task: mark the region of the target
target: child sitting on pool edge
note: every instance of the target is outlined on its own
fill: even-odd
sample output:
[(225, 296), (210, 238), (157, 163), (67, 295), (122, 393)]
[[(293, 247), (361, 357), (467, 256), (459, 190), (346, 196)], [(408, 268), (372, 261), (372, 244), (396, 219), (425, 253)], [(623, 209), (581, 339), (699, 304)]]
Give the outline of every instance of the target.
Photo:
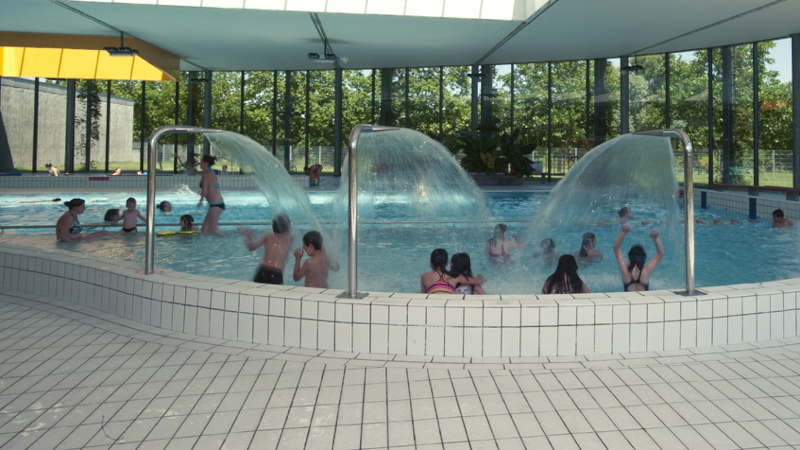
[[(310, 231), (302, 237), (303, 247), (294, 249), (294, 254), (296, 259), (293, 272), (293, 280), (298, 281), (305, 276), (305, 287), (329, 288), (327, 278), (330, 270), (339, 271), (339, 264), (331, 260), (327, 253), (324, 249), (322, 244), (323, 240), (322, 235), (317, 231)], [(304, 251), (310, 256), (301, 266), (301, 261)]]

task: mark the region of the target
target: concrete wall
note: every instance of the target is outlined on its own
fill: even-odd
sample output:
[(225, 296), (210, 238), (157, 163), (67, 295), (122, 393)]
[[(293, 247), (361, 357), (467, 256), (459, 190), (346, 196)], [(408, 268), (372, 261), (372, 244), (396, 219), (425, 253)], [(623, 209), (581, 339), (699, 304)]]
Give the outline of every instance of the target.
[[(30, 169), (33, 165), (33, 141), (35, 84), (33, 80), (9, 78), (0, 78), (0, 170)], [(41, 82), (39, 91), (38, 145), (36, 167), (40, 170), (45, 170), (44, 165), (49, 162), (63, 169), (65, 157), (67, 88)], [(133, 134), (134, 101), (111, 96), (111, 106), (110, 161), (139, 161), (139, 154), (131, 146)], [(101, 102), (100, 135), (98, 140), (92, 142), (91, 159), (102, 167), (105, 163), (106, 121), (106, 94), (99, 94)], [(78, 147), (86, 131), (85, 126), (75, 127), (75, 142)], [(85, 104), (76, 99), (76, 117), (80, 118), (86, 115)], [(84, 158), (76, 156), (75, 161), (76, 167), (83, 164)], [(84, 147), (76, 148), (75, 155), (82, 154)]]

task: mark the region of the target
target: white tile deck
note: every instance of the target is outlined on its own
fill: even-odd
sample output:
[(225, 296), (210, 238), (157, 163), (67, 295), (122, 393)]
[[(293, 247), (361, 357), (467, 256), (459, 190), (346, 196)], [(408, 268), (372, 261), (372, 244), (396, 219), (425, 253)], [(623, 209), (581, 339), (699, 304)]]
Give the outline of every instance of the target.
[(510, 448), (791, 448), (800, 446), (800, 342), (798, 338), (688, 350), (575, 357), (538, 357), (536, 362), (486, 358), (419, 359), (389, 355), (313, 351), (194, 336), (145, 325), (87, 307), (8, 290), (0, 298), (0, 447), (9, 449), (132, 448), (344, 448)]

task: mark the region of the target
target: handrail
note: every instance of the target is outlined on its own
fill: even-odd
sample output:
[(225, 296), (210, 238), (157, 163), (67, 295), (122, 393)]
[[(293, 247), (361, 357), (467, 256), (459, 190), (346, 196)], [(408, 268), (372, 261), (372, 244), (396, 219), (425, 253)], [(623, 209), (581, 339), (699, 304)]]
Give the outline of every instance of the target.
[(157, 141), (162, 135), (170, 133), (195, 134), (206, 133), (215, 133), (222, 132), (222, 130), (187, 126), (170, 125), (172, 126), (163, 126), (154, 131), (151, 135), (148, 141), (149, 150), (148, 155), (147, 198), (147, 214), (148, 220), (146, 226), (145, 268), (144, 273), (149, 275), (154, 273), (154, 221), (151, 219), (155, 217), (155, 192), (156, 170), (156, 156)]
[(672, 137), (678, 138), (681, 142), (683, 146), (684, 156), (684, 192), (685, 214), (685, 229), (686, 239), (685, 243), (686, 263), (686, 288), (685, 295), (691, 295), (695, 294), (695, 258), (694, 219), (693, 180), (693, 149), (691, 140), (686, 132), (681, 129), (665, 129), (637, 132), (632, 134)]

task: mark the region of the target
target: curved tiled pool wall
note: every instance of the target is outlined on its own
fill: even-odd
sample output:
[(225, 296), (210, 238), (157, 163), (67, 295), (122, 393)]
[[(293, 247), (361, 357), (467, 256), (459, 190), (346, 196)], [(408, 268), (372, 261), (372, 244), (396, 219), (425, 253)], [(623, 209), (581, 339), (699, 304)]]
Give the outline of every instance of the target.
[[(83, 257), (75, 252), (41, 250), (0, 243), (1, 288), (35, 294), (90, 307), (142, 323), (188, 334), (323, 351), (438, 356), (458, 358), (485, 357), (518, 358), (658, 351), (762, 341), (798, 336), (800, 278), (756, 284), (704, 288), (697, 296), (684, 296), (670, 291), (536, 296), (516, 295), (473, 296), (370, 292), (365, 299), (338, 298), (341, 290), (267, 285), (166, 271), (144, 276), (141, 267), (128, 262)], [(716, 208), (732, 209), (751, 206), (748, 196), (709, 192), (702, 196)], [(784, 200), (763, 199), (767, 211), (781, 206), (796, 221), (797, 205)]]

